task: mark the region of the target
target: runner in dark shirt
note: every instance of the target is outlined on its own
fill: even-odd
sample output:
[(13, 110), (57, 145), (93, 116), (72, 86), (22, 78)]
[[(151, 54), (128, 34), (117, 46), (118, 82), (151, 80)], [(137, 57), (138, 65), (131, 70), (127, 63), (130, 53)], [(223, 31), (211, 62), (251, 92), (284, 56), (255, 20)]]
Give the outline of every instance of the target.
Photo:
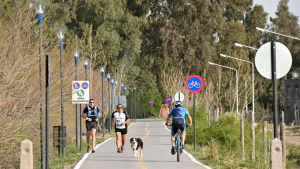
[(90, 137), (92, 137), (93, 143), (92, 153), (96, 152), (95, 151), (95, 142), (96, 138), (95, 135), (98, 124), (98, 119), (100, 116), (100, 112), (98, 108), (98, 107), (95, 106), (95, 102), (94, 99), (90, 99), (89, 106), (84, 109), (83, 112), (82, 117), (86, 119), (87, 138), (88, 147), (87, 148), (87, 152), (89, 152), (90, 146)]

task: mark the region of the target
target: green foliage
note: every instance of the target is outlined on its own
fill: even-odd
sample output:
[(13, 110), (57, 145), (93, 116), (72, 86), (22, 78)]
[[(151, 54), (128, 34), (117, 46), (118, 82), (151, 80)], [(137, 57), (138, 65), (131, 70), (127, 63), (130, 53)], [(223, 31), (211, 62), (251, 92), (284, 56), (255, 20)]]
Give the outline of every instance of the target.
[(286, 159), (287, 157), (287, 164), (288, 168), (292, 168), (299, 167), (300, 165), (300, 146), (292, 145), (287, 145), (287, 149), (286, 150), (287, 154)]

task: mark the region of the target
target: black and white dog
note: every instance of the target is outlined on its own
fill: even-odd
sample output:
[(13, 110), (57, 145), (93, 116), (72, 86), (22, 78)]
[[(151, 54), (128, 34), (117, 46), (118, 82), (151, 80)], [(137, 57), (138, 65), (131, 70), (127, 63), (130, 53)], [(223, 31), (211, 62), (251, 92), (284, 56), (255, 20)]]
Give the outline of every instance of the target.
[[(143, 157), (142, 151), (143, 149), (143, 141), (139, 138), (131, 138), (130, 141), (131, 147), (133, 151), (134, 155), (135, 158), (136, 156), (136, 158), (140, 156), (141, 157)], [(138, 151), (140, 148), (140, 154), (139, 156)]]

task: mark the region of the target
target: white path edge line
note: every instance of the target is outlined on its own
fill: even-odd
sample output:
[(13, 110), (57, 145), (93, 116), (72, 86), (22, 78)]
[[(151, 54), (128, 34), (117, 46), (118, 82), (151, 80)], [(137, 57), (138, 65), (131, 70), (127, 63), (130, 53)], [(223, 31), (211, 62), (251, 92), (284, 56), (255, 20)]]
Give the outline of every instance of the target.
[[(188, 156), (193, 162), (206, 168), (207, 169), (213, 169), (209, 167), (210, 166), (205, 165), (202, 163), (196, 160), (194, 156), (193, 156), (185, 150), (183, 150), (184, 153), (188, 155)], [(171, 131), (170, 128), (169, 130), (165, 124), (165, 122), (163, 122), (163, 126), (164, 125), (166, 130)]]
[[(73, 169), (79, 169), (83, 163), (91, 153), (92, 152), (88, 153), (85, 153), (85, 154), (76, 165)], [(99, 148), (99, 147), (107, 142), (113, 138), (109, 138), (107, 139), (103, 142), (97, 145), (96, 145), (95, 149)], [(129, 127), (127, 128), (129, 128), (135, 123), (131, 123)]]

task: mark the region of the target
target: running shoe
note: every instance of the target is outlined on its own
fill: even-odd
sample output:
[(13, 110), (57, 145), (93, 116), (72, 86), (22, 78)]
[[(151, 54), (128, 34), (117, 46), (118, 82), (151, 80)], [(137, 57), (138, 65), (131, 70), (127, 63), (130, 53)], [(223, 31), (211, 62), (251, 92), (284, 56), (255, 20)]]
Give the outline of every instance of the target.
[(119, 154), (121, 152), (119, 147), (117, 151)]
[(122, 145), (121, 147), (121, 153), (125, 152), (124, 151), (124, 147)]
[(172, 146), (171, 153), (173, 155), (176, 153), (175, 148), (176, 147)]
[(93, 153), (95, 153), (95, 149), (93, 147), (92, 152)]
[(182, 149), (185, 149), (183, 143), (182, 145)]

